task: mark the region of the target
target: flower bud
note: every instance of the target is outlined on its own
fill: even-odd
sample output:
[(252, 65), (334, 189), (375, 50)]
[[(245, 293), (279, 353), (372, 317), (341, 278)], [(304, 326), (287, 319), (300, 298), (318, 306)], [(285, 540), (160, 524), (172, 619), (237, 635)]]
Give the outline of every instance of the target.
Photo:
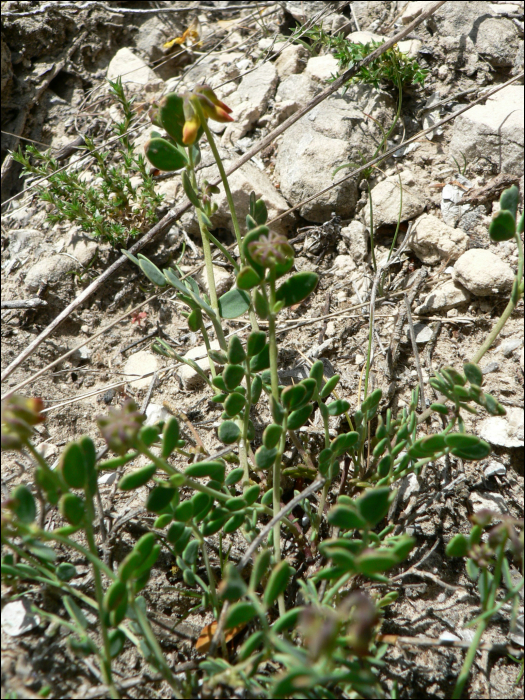
[(211, 87), (207, 85), (200, 85), (195, 88), (194, 92), (203, 95), (214, 105), (222, 109), (228, 114), (232, 112), (232, 109), (227, 106), (226, 104), (219, 100)]
[(97, 416), (97, 423), (104, 439), (111, 450), (120, 455), (124, 455), (130, 448), (134, 447), (138, 433), (145, 419), (144, 415), (140, 413), (138, 407), (135, 402), (131, 400), (127, 400), (121, 409), (110, 409), (109, 416)]
[(2, 406), (1, 417), (2, 426), (1, 443), (2, 449), (20, 449), (27, 441), (33, 433), (32, 425), (33, 426), (44, 421), (46, 417), (40, 412), (44, 409), (43, 401), (39, 398), (29, 398), (19, 395), (12, 395), (6, 399)]
[(273, 267), (278, 263), (284, 263), (288, 259), (294, 255), (293, 247), (288, 243), (287, 237), (282, 234), (271, 232), (267, 235), (260, 235), (258, 239), (248, 244), (248, 249), (250, 254), (254, 261), (265, 267)]

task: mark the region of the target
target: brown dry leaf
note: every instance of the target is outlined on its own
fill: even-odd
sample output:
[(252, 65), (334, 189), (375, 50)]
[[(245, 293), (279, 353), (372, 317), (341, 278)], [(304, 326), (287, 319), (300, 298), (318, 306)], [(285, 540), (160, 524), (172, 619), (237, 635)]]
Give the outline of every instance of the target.
[[(210, 624), (205, 626), (201, 631), (200, 635), (195, 645), (195, 649), (200, 653), (205, 653), (209, 650), (213, 636), (217, 628), (218, 623), (215, 621)], [(227, 644), (235, 638), (246, 626), (246, 624), (242, 624), (225, 632), (225, 640)]]

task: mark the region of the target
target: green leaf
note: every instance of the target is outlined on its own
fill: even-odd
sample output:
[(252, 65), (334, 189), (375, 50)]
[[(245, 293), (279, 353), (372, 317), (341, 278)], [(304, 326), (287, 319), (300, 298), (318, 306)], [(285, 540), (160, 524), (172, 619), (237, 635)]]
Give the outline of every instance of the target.
[(508, 210), (513, 216), (515, 220), (517, 217), (517, 212), (519, 201), (519, 190), (516, 185), (512, 185), (511, 187), (503, 191), (500, 197), (500, 210)]
[(225, 573), (220, 586), (220, 595), (221, 599), (233, 602), (238, 600), (246, 594), (247, 590), (247, 586), (236, 567), (232, 562), (227, 562), (225, 569)]
[(244, 513), (239, 513), (232, 516), (225, 524), (222, 531), (226, 534), (230, 534), (239, 528), (243, 523), (246, 517)]
[(170, 527), (166, 535), (167, 539), (171, 544), (175, 544), (183, 534), (186, 528), (183, 522), (179, 521), (180, 522), (174, 522)]
[(329, 523), (332, 525), (346, 530), (359, 529), (366, 527), (366, 521), (358, 512), (355, 506), (345, 505), (340, 505), (338, 504), (329, 511), (327, 518)]
[(263, 445), (269, 450), (277, 446), (278, 443), (282, 434), (282, 426), (272, 423), (265, 428), (263, 435)]
[(463, 448), (459, 447), (452, 448), (451, 454), (465, 460), (480, 460), (485, 458), (491, 454), (491, 449), (489, 444), (482, 440), (479, 440), (478, 444), (473, 444), (468, 447)]
[(122, 580), (118, 579), (107, 588), (103, 601), (103, 606), (106, 611), (114, 610), (120, 603), (124, 597), (127, 597), (127, 591), (125, 583)]
[(483, 382), (483, 375), (478, 365), (471, 363), (466, 363), (463, 367), (464, 373), (467, 379), (471, 385), (478, 386), (482, 386)]
[(138, 258), (125, 249), (121, 249), (121, 253), (125, 255), (128, 259), (136, 265), (139, 266), (140, 262)]
[(333, 440), (331, 444), (331, 450), (335, 457), (339, 456), (343, 454), (355, 446), (359, 440), (359, 436), (357, 432), (353, 431), (348, 433), (340, 435)]
[(193, 188), (187, 171), (185, 170), (182, 175), (182, 182), (185, 193), (188, 198), (193, 205), (195, 207), (200, 210), (202, 207), (202, 203), (199, 198), (197, 194)]
[(229, 391), (233, 391), (241, 382), (244, 377), (245, 371), (242, 365), (236, 364), (228, 364), (224, 369), (222, 376), (226, 387)]
[(176, 507), (173, 516), (173, 520), (180, 522), (188, 522), (193, 516), (193, 502), (190, 500), (186, 500)]
[(267, 298), (258, 290), (256, 290), (255, 295), (254, 304), (256, 313), (261, 319), (266, 320), (269, 315), (269, 306)]
[(9, 506), (21, 523), (28, 524), (32, 523), (36, 517), (36, 506), (34, 498), (31, 492), (26, 486), (21, 484), (13, 489), (11, 493), (10, 502)]
[(248, 506), (253, 505), (257, 500), (259, 496), (260, 492), (260, 485), (255, 484), (245, 490), (243, 496)]
[(317, 274), (312, 272), (300, 272), (293, 275), (280, 286), (276, 292), (276, 301), (284, 301), (285, 308), (294, 305), (300, 302), (310, 295), (316, 287), (319, 279)]
[(257, 612), (256, 608), (253, 603), (245, 601), (235, 603), (231, 606), (226, 617), (225, 628), (230, 629), (247, 623), (256, 616)]
[(166, 286), (166, 279), (164, 275), (157, 266), (153, 264), (150, 260), (139, 254), (140, 258), (139, 261), (139, 265), (141, 269), (146, 276), (151, 282), (157, 286), (162, 287)]
[(162, 515), (161, 515), (155, 520), (154, 524), (154, 528), (159, 529), (163, 529), (172, 522), (172, 513), (167, 513)]
[(297, 607), (287, 611), (284, 615), (280, 616), (272, 626), (272, 632), (278, 634), (288, 629), (290, 629), (296, 626), (300, 615), (303, 611), (305, 607)]
[(193, 507), (193, 518), (195, 522), (199, 522), (208, 514), (211, 509), (213, 505), (213, 498), (207, 494), (198, 492), (192, 497)]
[(200, 309), (194, 309), (189, 315), (187, 319), (189, 330), (193, 332), (197, 332), (201, 328), (202, 324), (202, 313)]
[(144, 149), (145, 154), (149, 162), (156, 168), (163, 171), (177, 171), (186, 166), (188, 162), (183, 153), (173, 144), (163, 138), (152, 138), (145, 144)]
[(305, 388), (306, 392), (302, 400), (302, 403), (305, 404), (309, 402), (312, 398), (317, 390), (317, 384), (315, 379), (311, 378), (306, 378), (301, 381), (301, 385)]
[(254, 356), (258, 354), (262, 351), (266, 344), (266, 333), (262, 331), (254, 331), (248, 336), (247, 345), (247, 353), (250, 357)]
[(361, 411), (364, 413), (372, 410), (376, 408), (379, 404), (381, 400), (382, 396), (382, 389), (376, 389), (364, 400), (361, 406)]
[(266, 606), (271, 606), (280, 594), (283, 593), (287, 586), (289, 578), (292, 572), (292, 568), (287, 561), (284, 560), (278, 563), (273, 569), (267, 584), (263, 595), (263, 599)]
[(250, 370), (253, 372), (259, 372), (269, 368), (270, 364), (269, 345), (267, 344), (260, 353), (254, 356), (250, 360)]
[(287, 388), (282, 391), (281, 400), (284, 406), (289, 410), (293, 410), (297, 406), (299, 406), (302, 402), (302, 400), (306, 393), (306, 388), (300, 383), (293, 386)]
[(67, 493), (60, 498), (59, 507), (60, 512), (65, 519), (72, 525), (78, 526), (84, 521), (85, 515), (85, 503), (83, 499), (77, 495), (72, 493)]
[(218, 432), (218, 436), (221, 441), (226, 444), (231, 444), (235, 442), (240, 438), (241, 432), (239, 426), (235, 422), (230, 420), (225, 420), (219, 427)]
[(453, 448), (466, 449), (477, 446), (481, 440), (476, 436), (463, 433), (450, 433), (445, 436), (445, 444), (449, 447)]
[(259, 584), (268, 571), (271, 559), (271, 552), (267, 549), (262, 549), (260, 553), (256, 556), (250, 579), (249, 587), (251, 591), (255, 592)]
[(255, 202), (253, 214), (253, 217), (258, 225), (262, 225), (266, 223), (268, 216), (267, 208), (265, 202), (261, 199), (259, 199)]
[(191, 566), (196, 563), (198, 555), (199, 549), (199, 542), (193, 538), (188, 544), (185, 548), (182, 557), (185, 563)]
[(356, 505), (362, 517), (373, 527), (379, 523), (387, 513), (392, 499), (395, 493), (387, 487), (381, 487), (366, 491), (361, 497), (356, 500)]
[(430, 407), (432, 410), (446, 416), (448, 415), (448, 409), (446, 405), (439, 403), (432, 403)]
[(247, 503), (243, 496), (236, 496), (238, 497), (233, 497), (226, 501), (224, 505), (230, 512), (232, 512), (243, 509), (247, 506)]
[(264, 470), (268, 469), (272, 466), (274, 462), (278, 452), (276, 448), (268, 449), (263, 445), (258, 448), (255, 454), (255, 458), (256, 462), (258, 468)]
[(446, 547), (446, 554), (451, 557), (463, 557), (467, 555), (468, 549), (468, 540), (462, 533), (458, 533), (449, 541)]
[(239, 466), (239, 468), (232, 470), (228, 475), (225, 480), (225, 486), (229, 486), (237, 484), (242, 479), (244, 472), (243, 468)]
[(66, 562), (62, 562), (57, 566), (56, 571), (57, 576), (61, 581), (68, 582), (77, 576), (77, 571), (75, 566), (71, 564)]
[(109, 648), (110, 658), (115, 658), (122, 652), (125, 643), (126, 637), (124, 633), (121, 629), (114, 629), (109, 631), (108, 636), (109, 644)]
[[(320, 391), (320, 398), (323, 399), (328, 397), (333, 391), (337, 385), (340, 379), (340, 375), (335, 374), (328, 379), (326, 383)], [(331, 415), (336, 415), (335, 413)]]
[(185, 474), (190, 477), (196, 477), (198, 478), (207, 477), (223, 483), (225, 476), (225, 465), (219, 461), (210, 461), (208, 462), (201, 462), (188, 466), (185, 470)]
[(320, 391), (322, 386), (323, 381), (324, 367), (322, 361), (318, 360), (312, 366), (310, 370), (309, 377), (316, 380), (318, 390)]
[(309, 418), (312, 412), (313, 408), (313, 404), (307, 404), (294, 411), (288, 416), (287, 427), (291, 430), (295, 430), (304, 425)]
[(161, 455), (163, 458), (168, 457), (177, 446), (178, 444), (180, 432), (178, 420), (174, 417), (170, 417), (164, 424), (162, 445)]
[(326, 405), (328, 412), (330, 416), (337, 416), (342, 414), (349, 410), (350, 406), (349, 402), (343, 399), (338, 399)]
[(362, 553), (355, 561), (356, 567), (359, 572), (366, 575), (374, 574), (389, 570), (398, 563), (398, 559), (395, 554), (387, 550), (375, 550), (371, 549)]
[(159, 428), (154, 425), (149, 425), (141, 428), (139, 432), (139, 439), (148, 447), (158, 440), (159, 434)]
[(150, 464), (123, 476), (120, 480), (118, 486), (122, 490), (132, 490), (144, 485), (152, 478), (155, 473), (157, 468), (155, 464)]
[(261, 225), (256, 228), (249, 231), (242, 241), (242, 245), (244, 256), (251, 267), (259, 274), (261, 278), (264, 278), (264, 268), (252, 258), (249, 248), (250, 244), (256, 242), (262, 235), (267, 236), (269, 232), (268, 226)]
[(282, 424), (285, 417), (285, 413), (284, 409), (280, 403), (274, 399), (273, 395), (270, 399), (270, 403), (271, 411), (274, 422), (278, 424)]
[(60, 467), (62, 475), (66, 483), (72, 488), (83, 488), (86, 482), (87, 475), (86, 470), (84, 454), (78, 442), (71, 442), (65, 448), (61, 456)]
[(524, 231), (524, 213), (522, 213), (519, 220), (517, 230), (518, 234), (522, 234)]
[(259, 374), (253, 377), (251, 388), (251, 401), (252, 405), (256, 405), (259, 400), (262, 390), (263, 383)]
[(419, 448), (425, 453), (429, 456), (431, 456), (438, 452), (442, 450), (446, 447), (446, 441), (444, 436), (440, 434), (437, 434), (426, 437), (419, 441)]
[(183, 99), (176, 93), (169, 93), (162, 98), (159, 104), (158, 115), (159, 120), (162, 126), (171, 137), (179, 144), (183, 144), (182, 135), (183, 137), (183, 127), (185, 120), (183, 105)]
[(257, 286), (262, 282), (262, 278), (253, 268), (249, 266), (245, 266), (239, 271), (237, 275), (236, 282), (238, 288), (244, 290), (249, 290)]
[(346, 571), (355, 571), (356, 569), (354, 557), (346, 548), (334, 547), (325, 548), (326, 556), (331, 558), (336, 565)]
[(242, 645), (238, 653), (238, 660), (242, 662), (250, 658), (262, 645), (264, 641), (265, 635), (262, 630), (258, 630), (250, 635), (246, 641)]
[(147, 510), (151, 512), (160, 513), (169, 504), (176, 492), (176, 488), (167, 488), (159, 486), (153, 489), (148, 496), (146, 503)]
[(246, 219), (246, 227), (248, 232), (256, 228), (257, 228), (257, 223), (253, 217), (249, 214), (247, 214)]
[(233, 417), (239, 414), (244, 407), (246, 402), (245, 398), (242, 394), (234, 392), (227, 397), (224, 402), (224, 408), (226, 413), (229, 417)]
[(514, 217), (510, 211), (505, 210), (501, 210), (494, 215), (489, 226), (489, 234), (491, 239), (495, 242), (507, 241), (514, 238), (516, 227), (516, 222)]
[(243, 362), (246, 358), (246, 354), (244, 348), (240, 339), (237, 335), (233, 335), (229, 340), (228, 349), (228, 362), (233, 365), (239, 364)]
[(144, 535), (138, 540), (133, 549), (141, 554), (142, 560), (146, 560), (150, 555), (152, 551), (155, 544), (156, 539), (156, 535), (150, 531)]
[(245, 313), (250, 308), (250, 296), (245, 291), (233, 288), (220, 297), (218, 300), (220, 316), (225, 319), (233, 319), (238, 317)]

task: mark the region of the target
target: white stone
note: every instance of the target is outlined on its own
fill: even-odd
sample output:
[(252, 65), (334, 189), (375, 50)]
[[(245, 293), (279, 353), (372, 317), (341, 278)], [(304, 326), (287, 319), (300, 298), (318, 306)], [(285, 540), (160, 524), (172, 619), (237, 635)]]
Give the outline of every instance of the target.
[(470, 299), (470, 294), (465, 288), (450, 279), (443, 284), (435, 288), (425, 299), (422, 304), (415, 309), (415, 314), (426, 314), (438, 311), (447, 311), (469, 301)]
[(492, 460), (484, 469), (484, 475), (488, 478), (495, 475), (502, 476), (506, 475), (506, 467), (502, 464), (494, 460)]
[(339, 72), (337, 59), (332, 54), (327, 54), (322, 56), (313, 57), (308, 60), (305, 70), (306, 74), (320, 81), (325, 82), (333, 76), (337, 76)]
[(452, 228), (433, 215), (424, 214), (414, 223), (413, 232), (409, 246), (423, 263), (431, 265), (437, 264), (445, 260), (455, 260), (467, 250), (469, 241), (468, 235), (461, 229)]
[(146, 63), (128, 48), (124, 47), (117, 52), (108, 66), (106, 76), (108, 80), (114, 81), (121, 76), (122, 83), (132, 88), (143, 88), (147, 85), (160, 89), (163, 87), (164, 83)]
[(405, 8), (401, 17), (402, 24), (408, 24), (418, 17), (425, 8), (432, 3), (427, 1), (416, 1), (414, 2), (408, 2)]
[(359, 220), (353, 220), (349, 225), (341, 229), (341, 234), (347, 245), (350, 254), (355, 262), (358, 263), (362, 261), (366, 258), (368, 251), (368, 234), (365, 226)]
[(514, 351), (518, 348), (523, 345), (523, 338), (512, 338), (502, 342), (499, 348), (503, 354), (503, 355), (507, 357), (511, 356)]
[(8, 603), (2, 608), (2, 623), (1, 621), (2, 630), (10, 636), (13, 637), (21, 635), (33, 629), (39, 625), (40, 621), (40, 617), (31, 611), (32, 602), (24, 597)]
[[(398, 222), (400, 202), (400, 190), (398, 174), (387, 178), (376, 185), (372, 190), (372, 196), (374, 227), (377, 228), (383, 225), (394, 225)], [(406, 170), (400, 174), (403, 191), (402, 200), (401, 221), (411, 220), (422, 213), (426, 205), (426, 198), (424, 194), (416, 185), (413, 173)], [(368, 204), (365, 208), (365, 220), (368, 227), (370, 224), (370, 218), (369, 207)]]
[(430, 341), (433, 333), (431, 326), (421, 323), (414, 323), (414, 332), (417, 344), (424, 344)]
[(452, 136), (449, 148), (449, 154), (454, 156), (459, 162), (463, 161), (463, 152), (468, 162), (472, 162), (481, 157), (490, 158), (497, 166), (498, 172), (519, 173), (523, 171), (524, 115), (524, 102), (523, 85), (509, 85), (488, 99), (484, 105), (476, 105), (458, 117), (454, 122)]
[(114, 483), (117, 477), (117, 471), (109, 471), (104, 473), (96, 480), (99, 485), (104, 485), (108, 486)]
[[(399, 51), (413, 58), (417, 58), (417, 57), (422, 45), (422, 41), (415, 39), (411, 39), (399, 42), (398, 41), (397, 47)], [(382, 37), (383, 40), (386, 37)]]
[(304, 46), (298, 45), (290, 45), (283, 49), (276, 60), (275, 65), (278, 77), (282, 80), (294, 74), (299, 74), (304, 70), (308, 53)]
[(358, 43), (365, 44), (373, 42), (383, 43), (385, 40), (385, 36), (372, 33), (374, 32), (366, 31), (358, 31), (350, 33), (346, 38), (353, 43)]
[(130, 356), (125, 363), (123, 371), (126, 376), (125, 382), (132, 383), (133, 387), (138, 389), (150, 387), (151, 379), (151, 375), (135, 381), (134, 377), (140, 377), (145, 374), (156, 372), (161, 366), (160, 358), (150, 352), (144, 350), (136, 353)]
[(503, 514), (507, 512), (507, 508), (504, 499), (500, 494), (487, 492), (482, 495), (476, 492), (471, 492), (469, 496), (469, 500), (471, 503), (474, 513), (478, 513), (483, 510), (490, 510), (500, 514)]
[(507, 415), (503, 417), (497, 416), (492, 416), (485, 419), (482, 423), (480, 429), (480, 436), (488, 442), (494, 445), (505, 447), (524, 447), (524, 415), (522, 409), (514, 407), (506, 407)]
[(278, 80), (276, 68), (273, 63), (267, 62), (262, 64), (254, 71), (245, 75), (236, 91), (228, 99), (228, 105), (232, 110), (231, 116), (236, 121), (228, 124), (221, 142), (226, 145), (234, 145), (236, 140), (241, 138), (254, 127), (259, 119), (265, 112), (269, 101), (274, 95)]
[(292, 75), (281, 81), (276, 93), (276, 109), (282, 109), (279, 104), (291, 104), (296, 106), (289, 114), (306, 105), (317, 94), (322, 90), (321, 85), (310, 75), (303, 73)]
[(146, 409), (146, 418), (145, 425), (155, 425), (160, 422), (165, 422), (171, 415), (169, 411), (162, 405), (154, 403), (149, 403)]
[(335, 276), (341, 279), (349, 281), (350, 274), (356, 270), (356, 266), (352, 256), (348, 255), (338, 255), (334, 261), (333, 272)]
[(45, 459), (49, 459), (58, 453), (58, 449), (57, 445), (50, 443), (44, 442), (35, 447), (36, 451)]
[(453, 278), (474, 295), (483, 296), (509, 292), (515, 279), (512, 269), (497, 256), (489, 251), (482, 249), (471, 249), (464, 253), (455, 263)]
[(92, 348), (86, 345), (84, 345), (75, 350), (71, 356), (71, 359), (77, 362), (86, 362), (90, 360), (92, 356)]

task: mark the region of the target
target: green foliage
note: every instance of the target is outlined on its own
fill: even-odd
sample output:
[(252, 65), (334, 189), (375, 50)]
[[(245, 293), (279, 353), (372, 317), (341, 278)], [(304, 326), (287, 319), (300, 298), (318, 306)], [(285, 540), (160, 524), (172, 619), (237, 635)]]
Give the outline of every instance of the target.
[[(42, 153), (32, 145), (13, 154), (13, 158), (23, 166), (23, 175), (30, 174), (45, 178), (45, 185), (37, 185), (36, 190), (40, 199), (54, 207), (46, 219), (51, 223), (69, 221), (79, 226), (87, 233), (117, 246), (142, 234), (157, 221), (157, 209), (163, 197), (155, 193), (155, 184), (142, 155), (136, 155), (127, 134), (135, 115), (132, 109), (133, 99), (128, 100), (119, 78), (115, 83), (109, 81), (110, 93), (115, 102), (120, 105), (124, 114), (122, 122), (116, 123), (112, 130), (118, 138), (115, 145), (105, 152), (100, 151), (90, 137), (84, 137), (84, 151), (92, 156), (96, 170), (95, 177), (92, 184), (86, 183), (82, 177), (83, 170), (75, 167), (61, 168), (56, 160), (47, 152)], [(139, 185), (134, 185), (131, 179), (138, 176), (142, 179)]]

